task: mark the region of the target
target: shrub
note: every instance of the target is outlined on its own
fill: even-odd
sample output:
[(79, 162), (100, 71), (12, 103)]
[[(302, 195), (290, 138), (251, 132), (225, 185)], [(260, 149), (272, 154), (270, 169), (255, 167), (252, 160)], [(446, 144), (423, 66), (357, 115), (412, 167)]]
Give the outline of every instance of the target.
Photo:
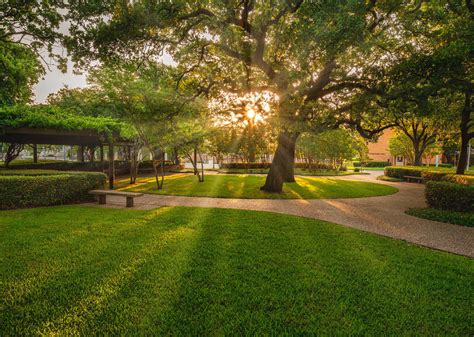
[(439, 209), (455, 211), (470, 212), (474, 211), (474, 186), (467, 186), (445, 181), (427, 181), (425, 193), (427, 203), (431, 207)]
[(422, 167), (405, 167), (389, 166), (384, 168), (384, 175), (395, 178), (402, 179), (406, 176), (412, 176), (421, 177), (424, 170)]
[(235, 162), (233, 163), (224, 163), (220, 164), (220, 168), (227, 169), (269, 169), (271, 165), (272, 164), (268, 162), (260, 163), (239, 163)]
[(473, 186), (474, 186), (474, 176), (470, 175), (459, 175), (452, 174), (444, 176), (442, 180), (457, 183), (462, 185)]
[(354, 161), (353, 164), (354, 167), (362, 167), (360, 166), (369, 167), (383, 167), (390, 166), (390, 162), (388, 161), (372, 161), (364, 162)]
[(421, 175), (425, 180), (426, 181), (440, 181), (444, 178), (449, 174), (448, 172), (432, 171), (423, 171)]
[[(72, 171), (99, 172), (108, 170), (108, 161), (100, 162), (102, 161), (87, 162), (65, 161), (56, 161), (54, 162), (23, 163), (16, 164), (12, 163), (12, 168), (20, 170), (21, 169), (38, 169), (49, 170)], [(130, 169), (130, 163), (127, 161), (114, 161), (115, 170), (116, 174), (121, 174), (128, 173)]]
[[(269, 169), (272, 164), (268, 162), (260, 163), (238, 163), (224, 163), (220, 164), (220, 168), (225, 169)], [(294, 164), (295, 168), (313, 171), (322, 170), (335, 170), (334, 166), (329, 164), (323, 163), (305, 163), (299, 162)], [(347, 170), (346, 166), (342, 165), (340, 169), (342, 172)]]
[(47, 175), (0, 175), (0, 209), (8, 209), (56, 205), (92, 200), (95, 198), (87, 193), (91, 190), (105, 187), (106, 177), (103, 173), (80, 173), (70, 173)]
[[(438, 167), (443, 168), (453, 168), (453, 164), (445, 163), (440, 163), (439, 165), (438, 163)], [(430, 164), (431, 167), (435, 167), (436, 165), (434, 164)]]

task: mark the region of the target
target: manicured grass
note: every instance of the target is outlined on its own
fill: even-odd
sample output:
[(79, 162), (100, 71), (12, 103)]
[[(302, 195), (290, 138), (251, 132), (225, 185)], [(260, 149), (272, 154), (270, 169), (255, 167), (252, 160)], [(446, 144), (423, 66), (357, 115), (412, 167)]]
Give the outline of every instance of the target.
[(459, 212), (443, 210), (440, 210), (432, 208), (423, 208), (421, 209), (413, 208), (406, 211), (406, 213), (414, 216), (426, 219), (443, 222), (465, 226), (474, 227), (474, 213), (470, 212)]
[(472, 335), (472, 317), (474, 260), (468, 258), (440, 252), (321, 221), (271, 213), (205, 208), (165, 208), (149, 211), (72, 206), (54, 207), (0, 212), (0, 335), (30, 335), (43, 334), (74, 335), (213, 335), (236, 334), (401, 335)]
[(284, 187), (284, 193), (278, 194), (260, 191), (260, 187), (264, 184), (265, 176), (249, 175), (234, 175), (226, 174), (205, 176), (204, 183), (199, 183), (197, 177), (193, 175), (176, 174), (165, 178), (164, 188), (158, 191), (154, 177), (139, 179), (135, 185), (130, 186), (127, 179), (120, 181), (118, 185), (123, 190), (157, 194), (208, 197), (237, 198), (258, 198), (281, 199), (308, 199), (331, 198), (347, 198), (364, 197), (386, 195), (399, 191), (392, 187), (379, 184), (326, 178), (304, 177), (296, 177), (296, 183), (287, 183)]

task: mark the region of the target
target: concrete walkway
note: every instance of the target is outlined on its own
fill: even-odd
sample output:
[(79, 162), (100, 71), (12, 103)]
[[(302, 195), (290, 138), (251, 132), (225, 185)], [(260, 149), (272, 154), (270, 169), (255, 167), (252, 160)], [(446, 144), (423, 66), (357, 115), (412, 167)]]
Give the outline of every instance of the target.
[[(149, 209), (161, 206), (183, 206), (228, 208), (276, 212), (323, 220), (397, 239), (405, 240), (412, 243), (448, 252), (474, 257), (474, 228), (453, 225), (422, 219), (405, 214), (404, 211), (412, 207), (425, 207), (424, 196), (424, 185), (409, 183), (393, 183), (378, 181), (374, 178), (382, 172), (371, 172), (370, 176), (366, 175), (339, 177), (337, 179), (355, 180), (376, 182), (393, 186), (399, 189), (398, 193), (388, 196), (346, 199), (286, 200), (254, 199), (238, 199), (194, 197), (155, 195), (149, 194), (135, 199), (136, 209)], [(108, 197), (109, 206), (124, 205), (124, 200), (120, 197)]]

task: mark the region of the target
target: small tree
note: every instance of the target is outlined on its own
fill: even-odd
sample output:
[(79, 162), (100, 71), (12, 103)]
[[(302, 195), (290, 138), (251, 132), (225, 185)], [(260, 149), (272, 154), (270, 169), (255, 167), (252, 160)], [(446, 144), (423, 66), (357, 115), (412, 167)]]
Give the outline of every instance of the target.
[(357, 153), (356, 141), (349, 131), (344, 129), (338, 129), (336, 130), (326, 131), (319, 134), (312, 134), (308, 133), (302, 135), (300, 140), (297, 145), (298, 146), (298, 150), (302, 152), (306, 158), (308, 158), (310, 163), (313, 161), (330, 161), (335, 170), (340, 170), (345, 160), (351, 160)]
[(10, 143), (7, 149), (4, 160), (4, 164), (6, 168), (9, 168), (10, 163), (19, 156), (24, 147), (24, 144), (14, 143)]

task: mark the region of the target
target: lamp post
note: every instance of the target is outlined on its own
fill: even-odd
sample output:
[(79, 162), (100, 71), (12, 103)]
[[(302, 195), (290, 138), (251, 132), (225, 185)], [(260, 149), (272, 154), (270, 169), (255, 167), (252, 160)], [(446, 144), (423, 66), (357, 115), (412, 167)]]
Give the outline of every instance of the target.
[(469, 171), (470, 162), (471, 150), (471, 141), (469, 141), (468, 146), (467, 156), (466, 171)]

